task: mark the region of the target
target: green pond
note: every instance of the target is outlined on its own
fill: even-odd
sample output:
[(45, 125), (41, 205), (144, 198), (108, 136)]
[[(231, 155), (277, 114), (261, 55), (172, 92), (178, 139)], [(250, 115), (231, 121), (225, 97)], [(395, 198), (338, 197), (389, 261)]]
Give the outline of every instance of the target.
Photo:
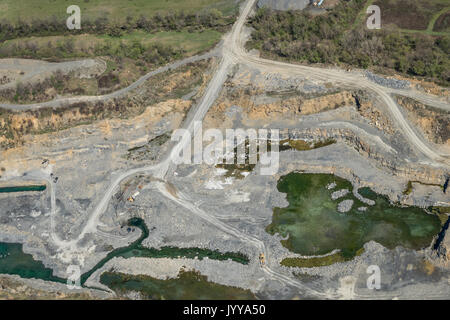
[[(281, 241), (283, 245), (293, 252), (303, 255), (324, 255), (335, 249), (340, 249), (343, 257), (347, 259), (354, 257), (366, 242), (373, 240), (390, 249), (400, 246), (413, 249), (419, 249), (429, 246), (434, 236), (439, 233), (441, 226), (438, 216), (428, 214), (422, 209), (415, 207), (402, 207), (391, 204), (387, 197), (375, 193), (369, 188), (362, 188), (357, 191), (364, 197), (373, 200), (377, 203), (373, 206), (366, 205), (352, 195), (352, 186), (349, 181), (330, 174), (307, 174), (294, 172), (280, 178), (277, 186), (279, 191), (287, 194), (289, 205), (285, 208), (274, 208), (272, 223), (265, 229), (272, 234), (278, 233), (289, 239)], [(342, 214), (336, 209), (341, 201), (348, 199), (354, 200), (353, 208), (348, 212)], [(350, 192), (345, 196), (336, 200), (331, 199), (332, 192), (347, 188)], [(338, 185), (334, 188), (328, 191), (327, 186), (333, 182)], [(359, 211), (358, 207), (367, 207), (367, 211)]]
[(106, 272), (101, 275), (100, 282), (119, 293), (125, 293), (129, 291), (139, 291), (144, 298), (148, 299), (161, 300), (165, 299), (170, 300), (245, 300), (256, 299), (251, 291), (239, 288), (226, 286), (211, 282), (206, 277), (195, 271), (185, 271), (181, 270), (177, 278), (161, 280), (147, 276), (139, 275), (137, 276), (120, 273)]
[(4, 187), (0, 187), (0, 193), (12, 193), (17, 192), (36, 191), (43, 191), (46, 189), (46, 185), (28, 185), (26, 186), (16, 186)]
[(35, 278), (59, 282), (65, 282), (67, 280), (53, 276), (53, 270), (45, 267), (42, 262), (34, 260), (31, 254), (25, 254), (23, 251), (23, 245), (16, 243), (0, 243), (0, 274), (16, 274), (23, 278)]
[[(164, 247), (160, 249), (148, 248), (142, 246), (142, 241), (149, 236), (149, 231), (143, 220), (139, 218), (133, 218), (128, 221), (128, 225), (136, 227), (142, 230), (141, 237), (127, 247), (118, 248), (108, 253), (106, 257), (96, 264), (92, 269), (81, 275), (80, 281), (82, 285), (94, 272), (104, 266), (110, 260), (115, 257), (120, 257), (129, 258), (134, 257), (165, 258), (176, 258), (180, 257), (201, 259), (206, 258), (218, 260), (226, 260), (230, 259), (236, 262), (244, 264), (248, 264), (249, 260), (244, 254), (232, 252), (220, 253), (222, 252), (207, 249), (197, 248), (188, 248)], [(53, 276), (53, 269), (46, 268), (42, 262), (34, 260), (32, 255), (23, 253), (22, 244), (18, 243), (0, 243), (0, 274), (15, 274), (25, 278), (34, 278), (65, 283), (66, 279)]]
[(196, 257), (201, 260), (206, 257), (217, 260), (226, 260), (230, 259), (236, 262), (244, 264), (248, 264), (249, 260), (246, 256), (240, 253), (228, 252), (224, 253), (207, 249), (193, 248), (163, 247), (160, 249), (149, 248), (142, 246), (142, 241), (149, 236), (149, 231), (143, 220), (139, 218), (133, 218), (128, 221), (128, 225), (137, 227), (141, 229), (142, 233), (139, 239), (138, 239), (127, 247), (119, 248), (112, 251), (93, 268), (81, 276), (81, 285), (90, 277), (90, 275), (94, 272), (105, 265), (105, 263), (115, 257), (131, 258), (132, 257), (164, 258), (177, 258), (179, 257), (192, 258)]

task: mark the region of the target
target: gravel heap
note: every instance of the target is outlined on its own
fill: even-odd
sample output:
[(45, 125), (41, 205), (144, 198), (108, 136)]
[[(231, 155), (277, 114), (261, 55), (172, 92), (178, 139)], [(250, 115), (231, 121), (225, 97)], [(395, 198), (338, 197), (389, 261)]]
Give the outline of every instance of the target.
[(404, 80), (400, 80), (392, 78), (385, 78), (372, 73), (368, 71), (365, 74), (368, 79), (376, 83), (385, 87), (396, 89), (405, 89), (409, 87), (411, 85), (409, 81)]
[(259, 0), (257, 4), (259, 8), (264, 6), (265, 7), (276, 10), (302, 10), (306, 8), (309, 4), (311, 0)]

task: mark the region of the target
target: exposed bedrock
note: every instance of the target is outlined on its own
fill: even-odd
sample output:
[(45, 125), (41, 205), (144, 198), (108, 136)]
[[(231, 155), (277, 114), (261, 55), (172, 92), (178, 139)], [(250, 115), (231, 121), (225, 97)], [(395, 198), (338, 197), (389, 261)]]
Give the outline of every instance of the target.
[(351, 129), (329, 128), (312, 128), (310, 129), (284, 129), (280, 130), (280, 139), (306, 139), (315, 140), (332, 138), (345, 143), (356, 149), (359, 153), (365, 157), (376, 161), (380, 165), (388, 169), (397, 176), (410, 180), (419, 181), (426, 183), (443, 185), (446, 180), (446, 171), (441, 168), (434, 168), (429, 166), (417, 164), (411, 165), (400, 159), (394, 154), (389, 154), (382, 151), (380, 147), (370, 143), (357, 135)]

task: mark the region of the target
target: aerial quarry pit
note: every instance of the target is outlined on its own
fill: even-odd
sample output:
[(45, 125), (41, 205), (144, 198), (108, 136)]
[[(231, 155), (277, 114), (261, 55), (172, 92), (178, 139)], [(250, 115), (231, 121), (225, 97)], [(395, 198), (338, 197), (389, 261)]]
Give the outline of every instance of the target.
[[(1, 25), (19, 29), (14, 1), (6, 0), (7, 13), (0, 13), (0, 299), (442, 299), (450, 299), (450, 90), (450, 54), (450, 30), (438, 13), (445, 15), (448, 2), (436, 0), (424, 9), (423, 19), (433, 18), (432, 30), (410, 31), (416, 26), (390, 25), (388, 32), (396, 32), (410, 42), (417, 36), (443, 45), (431, 53), (443, 64), (419, 73), (419, 65), (407, 66), (409, 59), (380, 64), (389, 43), (369, 42), (379, 56), (367, 61), (342, 54), (332, 63), (323, 57), (329, 53), (316, 35), (298, 35), (295, 49), (272, 37), (277, 33), (260, 21), (292, 13), (290, 24), (300, 23), (292, 30), (317, 30), (331, 44), (345, 28), (307, 28), (308, 24), (346, 8), (365, 29), (366, 7), (375, 2), (384, 10), (382, 2), (357, 0), (291, 1), (244, 0), (240, 1), (190, 1), (192, 7), (180, 4), (184, 19), (176, 26), (151, 20), (157, 12), (161, 19), (171, 20), (164, 1), (153, 1), (155, 7), (141, 4), (147, 20), (135, 8), (143, 1), (129, 1), (129, 19), (120, 22), (118, 12), (111, 10), (103, 29), (95, 28), (98, 8), (86, 2), (81, 6), (82, 30), (66, 30), (66, 4), (52, 14), (63, 22), (41, 32), (30, 23), (23, 33), (2, 31)], [(265, 155), (260, 134), (255, 164), (251, 162), (251, 134), (241, 141), (228, 138), (229, 129), (271, 134)], [(205, 150), (213, 146), (211, 132), (228, 140), (216, 141), (215, 150), (227, 150), (208, 163)], [(368, 286), (369, 269), (375, 265), (381, 272), (381, 289)], [(222, 161), (242, 146), (244, 163)], [(290, 51), (314, 50), (314, 42), (319, 53), (313, 58)], [(277, 168), (267, 175), (267, 157), (278, 150), (277, 157), (269, 158)], [(42, 6), (50, 6), (52, 1), (42, 0)], [(263, 31), (272, 34), (265, 42)], [(23, 48), (13, 42), (22, 39)], [(117, 33), (112, 27), (123, 25)], [(85, 11), (89, 20), (83, 25)], [(200, 138), (203, 149), (196, 148)]]

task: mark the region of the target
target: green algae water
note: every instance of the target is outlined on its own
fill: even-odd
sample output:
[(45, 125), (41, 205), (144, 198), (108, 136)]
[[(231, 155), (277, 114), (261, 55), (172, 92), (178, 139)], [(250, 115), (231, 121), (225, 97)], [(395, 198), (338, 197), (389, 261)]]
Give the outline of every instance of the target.
[(0, 274), (16, 274), (23, 278), (34, 278), (58, 282), (65, 282), (67, 280), (53, 276), (53, 272), (51, 268), (46, 268), (42, 262), (34, 260), (31, 254), (25, 254), (23, 251), (23, 245), (16, 243), (0, 243)]
[[(255, 299), (251, 291), (238, 288), (221, 285), (207, 281), (207, 277), (193, 271), (180, 271), (178, 278), (162, 280), (143, 275), (137, 276), (111, 272), (104, 272), (100, 277), (100, 282), (118, 293), (124, 293), (128, 291), (139, 291), (146, 299), (155, 299), (159, 300), (166, 299), (188, 300), (199, 299)], [(82, 285), (94, 272), (105, 265), (105, 263), (114, 257), (132, 258), (130, 257), (173, 258), (181, 257), (190, 258), (199, 258), (200, 260), (206, 257), (217, 260), (226, 260), (230, 259), (239, 263), (248, 264), (249, 260), (246, 256), (240, 253), (229, 252), (223, 253), (206, 249), (194, 248), (187, 248), (165, 247), (158, 249), (143, 247), (141, 243), (149, 235), (149, 231), (143, 220), (138, 218), (129, 219), (128, 225), (137, 227), (141, 229), (142, 233), (141, 237), (129, 246), (125, 248), (119, 248), (111, 252), (90, 271), (82, 275), (81, 280)]]
[(148, 237), (149, 231), (143, 220), (139, 218), (133, 218), (128, 221), (128, 226), (134, 226), (142, 230), (142, 234), (138, 239), (127, 247), (119, 248), (112, 251), (93, 268), (81, 276), (81, 284), (84, 284), (87, 279), (97, 270), (104, 266), (108, 261), (115, 257), (131, 258), (132, 257), (163, 258), (176, 258), (180, 257), (189, 258), (197, 258), (201, 260), (206, 257), (217, 260), (226, 260), (230, 259), (236, 262), (244, 264), (248, 264), (249, 260), (246, 256), (240, 253), (229, 252), (223, 253), (207, 249), (195, 248), (162, 247), (161, 249), (149, 248), (142, 246), (142, 241)]
[(18, 186), (4, 187), (0, 187), (0, 193), (13, 193), (18, 192), (37, 191), (43, 191), (46, 189), (46, 185), (28, 185), (26, 186)]
[(120, 273), (106, 272), (101, 275), (101, 283), (121, 294), (131, 291), (139, 291), (144, 298), (156, 300), (229, 300), (250, 300), (256, 298), (250, 290), (246, 290), (239, 288), (226, 286), (208, 281), (206, 276), (194, 271), (185, 271), (181, 270), (177, 278), (162, 280), (147, 276), (139, 275), (137, 276)]
[[(387, 197), (377, 194), (368, 188), (362, 188), (358, 190), (361, 195), (376, 202), (374, 206), (366, 205), (352, 195), (352, 186), (349, 181), (330, 174), (306, 174), (294, 172), (280, 178), (277, 186), (279, 191), (287, 194), (288, 208), (274, 208), (272, 223), (265, 229), (272, 234), (278, 233), (289, 239), (281, 241), (283, 245), (293, 252), (303, 255), (323, 255), (340, 248), (342, 257), (346, 259), (353, 258), (366, 242), (373, 240), (390, 249), (400, 246), (416, 250), (429, 246), (434, 236), (439, 233), (441, 226), (438, 216), (428, 214), (423, 210), (416, 207), (401, 207), (391, 204)], [(353, 200), (354, 204), (349, 212), (341, 213), (337, 210), (338, 204), (344, 200)], [(340, 199), (332, 200), (331, 193), (342, 189), (348, 189), (349, 193)], [(330, 190), (326, 186), (336, 182), (336, 187)], [(367, 207), (367, 211), (359, 211), (358, 207)]]
[[(236, 262), (244, 264), (248, 264), (249, 260), (244, 254), (232, 252), (222, 252), (198, 248), (188, 248), (164, 247), (160, 249), (148, 248), (142, 246), (142, 241), (149, 236), (149, 231), (143, 220), (139, 218), (133, 218), (128, 221), (128, 225), (141, 229), (142, 233), (138, 240), (126, 247), (118, 248), (108, 253), (106, 257), (96, 264), (92, 269), (81, 275), (80, 283), (83, 285), (90, 276), (97, 270), (104, 266), (110, 260), (115, 257), (122, 257), (126, 258), (137, 257), (160, 258), (176, 258), (181, 257), (202, 259), (206, 257), (217, 260), (226, 260), (230, 259)], [(64, 283), (68, 280), (54, 276), (52, 269), (45, 267), (42, 262), (34, 260), (32, 255), (23, 253), (23, 245), (19, 243), (5, 243), (0, 243), (0, 274), (13, 274), (21, 276), (23, 278), (33, 278)]]

